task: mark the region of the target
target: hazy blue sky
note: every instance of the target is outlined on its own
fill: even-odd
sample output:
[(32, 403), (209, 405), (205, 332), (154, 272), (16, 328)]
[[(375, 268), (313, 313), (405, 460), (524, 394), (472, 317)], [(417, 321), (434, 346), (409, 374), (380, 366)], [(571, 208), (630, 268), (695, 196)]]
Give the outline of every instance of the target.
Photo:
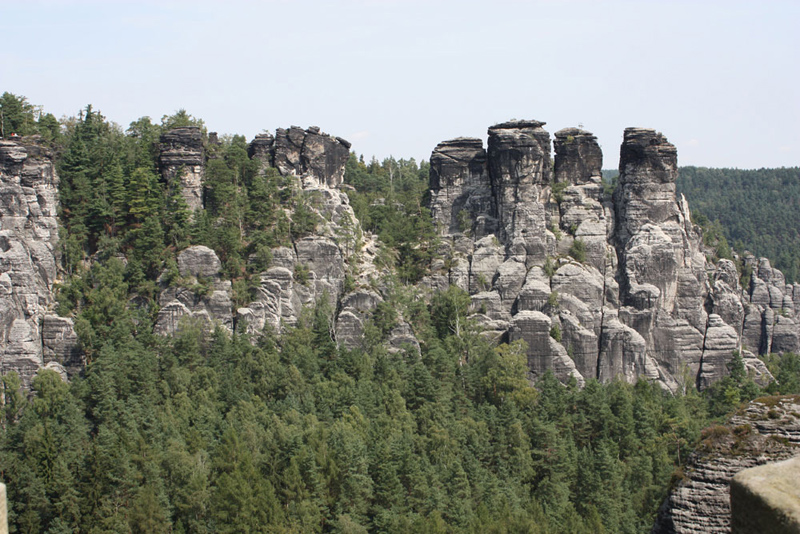
[(800, 166), (800, 1), (651, 1), (545, 0), (535, 1), (335, 0), (320, 1), (72, 1), (0, 0), (0, 90), (22, 95), (58, 116), (72, 115), (89, 103), (123, 127), (144, 114), (157, 119), (182, 107), (206, 121), (209, 130), (248, 136), (278, 127), (319, 125), (326, 132), (350, 139), (357, 154), (426, 158), (438, 142), (458, 136), (485, 137), (489, 125), (514, 118), (546, 120), (549, 132), (581, 124), (600, 138), (607, 168), (617, 167), (622, 130), (628, 126), (653, 127), (663, 132), (678, 148), (680, 165), (748, 167)]

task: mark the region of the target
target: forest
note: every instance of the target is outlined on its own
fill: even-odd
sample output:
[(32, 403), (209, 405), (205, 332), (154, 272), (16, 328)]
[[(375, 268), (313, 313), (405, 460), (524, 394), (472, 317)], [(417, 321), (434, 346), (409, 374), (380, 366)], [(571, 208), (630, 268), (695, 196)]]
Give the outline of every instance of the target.
[[(800, 357), (791, 353), (766, 358), (777, 381), (763, 388), (745, 374), (741, 358), (733, 358), (729, 376), (700, 393), (692, 386), (674, 395), (645, 380), (563, 385), (549, 372), (534, 385), (528, 381), (525, 343), (492, 345), (468, 317), (469, 295), (454, 286), (426, 300), (413, 284), (423, 276), (436, 251), (436, 236), (425, 206), (428, 183), (427, 162), (390, 158), (370, 161), (351, 153), (345, 173), (351, 204), (363, 226), (381, 239), (381, 261), (393, 269), (385, 281), (386, 297), (366, 326), (363, 349), (346, 350), (330, 338), (332, 310), (323, 303), (304, 311), (298, 324), (280, 336), (265, 334), (255, 342), (242, 332), (209, 331), (200, 324), (187, 324), (171, 339), (153, 334), (159, 276), (175, 276), (177, 253), (190, 245), (207, 245), (219, 255), (238, 304), (246, 303), (275, 246), (314, 232), (319, 222), (302, 195), (290, 194), (285, 178), (249, 159), (244, 136), (221, 136), (219, 145), (209, 145), (204, 212), (191, 218), (175, 183), (165, 183), (157, 171), (157, 143), (161, 133), (179, 125), (206, 126), (183, 109), (156, 122), (145, 116), (122, 129), (90, 106), (61, 121), (7, 92), (1, 100), (4, 131), (41, 135), (58, 156), (64, 280), (58, 289), (58, 313), (73, 318), (87, 362), (85, 373), (65, 384), (54, 371), (39, 371), (28, 396), (13, 373), (4, 376), (0, 417), (0, 480), (8, 486), (10, 531), (22, 533), (349, 533), (617, 533), (649, 532), (657, 510), (707, 425), (724, 419), (744, 402), (765, 394), (800, 393)], [(383, 342), (399, 315), (411, 319), (422, 350), (389, 352)], [(698, 188), (699, 174), (683, 176), (685, 191)], [(698, 201), (702, 213), (724, 225), (723, 218)]]
[(768, 257), (774, 266), (781, 270), (789, 282), (800, 282), (800, 167), (749, 170), (694, 167), (681, 167), (676, 191), (685, 195), (693, 211), (695, 221), (717, 233), (721, 233), (736, 252), (743, 254), (746, 250), (758, 257)]

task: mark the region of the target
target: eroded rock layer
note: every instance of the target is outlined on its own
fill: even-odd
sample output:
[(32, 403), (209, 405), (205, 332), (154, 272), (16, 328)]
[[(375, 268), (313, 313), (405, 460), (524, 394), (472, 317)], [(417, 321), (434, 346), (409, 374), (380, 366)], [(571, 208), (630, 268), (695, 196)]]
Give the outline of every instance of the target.
[(645, 128), (626, 128), (620, 154), (618, 185), (613, 195), (601, 178), (602, 154), (595, 135), (578, 128), (565, 128), (554, 134), (555, 159), (551, 168), (550, 137), (540, 121), (509, 121), (488, 129), (488, 148), (477, 138), (459, 138), (438, 144), (431, 157), (431, 211), (449, 258), (425, 283), (440, 288), (442, 279), (471, 293), (476, 320), (495, 338), (527, 340), (532, 379), (551, 368), (562, 380), (612, 379), (618, 375), (632, 382), (642, 375), (674, 391), (688, 383), (703, 387), (725, 375), (735, 350), (744, 355), (746, 365), (765, 380), (770, 376), (754, 353), (797, 350), (800, 333), (795, 316), (798, 291), (764, 260), (746, 260), (752, 273), (750, 287), (742, 289), (734, 262), (708, 263), (699, 230), (692, 224), (686, 199), (676, 197), (677, 150), (661, 133)]
[(173, 129), (161, 135), (160, 144), (160, 156), (159, 163), (163, 179), (169, 184), (176, 182), (179, 186), (184, 200), (190, 211), (197, 211), (203, 207), (203, 175), (205, 160), (202, 131), (197, 127), (192, 126)]
[[(762, 382), (771, 378), (756, 354), (800, 350), (800, 285), (791, 285), (766, 259), (744, 258), (749, 284), (742, 289), (736, 265), (728, 259), (709, 264), (698, 229), (692, 225), (686, 200), (676, 197), (677, 151), (660, 132), (642, 128), (626, 128), (620, 153), (618, 186), (614, 192), (601, 179), (603, 156), (594, 134), (578, 128), (559, 129), (552, 140), (541, 121), (515, 120), (489, 127), (486, 147), (480, 138), (458, 138), (438, 144), (430, 159), (430, 209), (442, 241), (441, 254), (418, 289), (431, 292), (455, 285), (471, 294), (473, 318), (493, 340), (526, 340), (531, 379), (551, 369), (562, 381), (647, 377), (674, 391), (691, 383), (704, 387), (724, 376), (735, 351)], [(156, 331), (169, 336), (187, 316), (232, 331), (237, 328), (256, 336), (266, 329), (277, 332), (297, 322), (303, 309), (325, 301), (332, 316), (332, 339), (349, 348), (358, 347), (366, 324), (383, 301), (380, 279), (386, 273), (373, 262), (379, 250), (376, 237), (362, 232), (342, 186), (350, 143), (314, 128), (293, 127), (257, 135), (249, 146), (249, 156), (284, 177), (282, 184), (312, 212), (317, 222), (314, 232), (270, 250), (272, 263), (262, 272), (251, 303), (233, 310), (231, 283), (223, 278), (218, 257), (209, 248), (195, 247), (179, 252), (179, 275), (163, 276)], [(38, 366), (52, 362), (73, 373), (82, 363), (71, 320), (49, 315), (56, 269), (56, 177), (49, 154), (39, 146), (4, 142), (0, 147), (3, 195), (0, 204), (0, 314), (4, 370), (18, 369), (28, 379)], [(161, 137), (160, 167), (165, 183), (179, 186), (190, 210), (203, 209), (206, 141), (200, 128), (187, 127), (170, 130)], [(390, 347), (420, 350), (411, 326), (400, 316), (397, 329), (388, 335)], [(285, 216), (290, 221), (295, 213), (286, 206)]]
[(57, 220), (58, 178), (50, 151), (37, 144), (35, 139), (26, 139), (24, 143), (0, 140), (0, 361), (2, 375), (15, 370), (20, 376), (26, 388), (37, 369), (49, 363), (60, 371), (78, 372), (82, 364), (71, 321), (49, 315), (54, 305), (52, 288), (58, 274), (58, 225)]
[(738, 472), (748, 468), (796, 456), (800, 450), (800, 397), (796, 396), (758, 398), (730, 419), (728, 424), (715, 426), (705, 430), (702, 441), (697, 451), (693, 453), (683, 470), (681, 478), (660, 509), (657, 521), (652, 530), (653, 534), (705, 534), (730, 532), (731, 514), (729, 489), (731, 480)]

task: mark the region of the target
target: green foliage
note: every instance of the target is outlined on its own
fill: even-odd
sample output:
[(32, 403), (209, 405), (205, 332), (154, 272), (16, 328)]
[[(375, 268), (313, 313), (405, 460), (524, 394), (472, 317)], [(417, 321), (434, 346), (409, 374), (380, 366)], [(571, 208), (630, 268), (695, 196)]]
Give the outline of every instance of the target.
[[(278, 343), (268, 337), (254, 347), (244, 335), (206, 332), (188, 322), (174, 339), (154, 339), (141, 324), (123, 318), (124, 268), (111, 262), (84, 275), (86, 297), (74, 304), (95, 348), (84, 378), (65, 385), (55, 373), (42, 371), (33, 384), (37, 394), (32, 403), (19, 395), (14, 376), (7, 376), (0, 458), (9, 490), (12, 526), (18, 529), (152, 532), (187, 531), (256, 532), (263, 527), (303, 532), (438, 531), (633, 532), (649, 528), (675, 468), (686, 459), (708, 418), (704, 399), (696, 394), (672, 396), (654, 384), (589, 381), (584, 389), (563, 385), (548, 371), (532, 389), (528, 378), (527, 347), (523, 341), (491, 347), (468, 320), (469, 295), (454, 287), (433, 297), (429, 311), (402, 284), (377, 308), (372, 322), (385, 333), (402, 317), (408, 317), (423, 346), (421, 354), (389, 355), (379, 343), (352, 352), (338, 348), (331, 336), (331, 309), (327, 303), (306, 312)], [(800, 379), (796, 356), (768, 362), (787, 384)], [(747, 388), (742, 365), (731, 365), (731, 385)]]
[(468, 234), (471, 228), (472, 223), (470, 215), (467, 210), (462, 209), (462, 210), (458, 212), (457, 219), (459, 230), (463, 233)]
[(559, 325), (558, 324), (554, 324), (551, 328), (549, 332), (551, 338), (552, 337), (556, 342), (561, 342), (562, 338), (561, 330)]
[(555, 182), (552, 187), (552, 194), (553, 198), (557, 204), (561, 204), (565, 198), (564, 194), (569, 184), (568, 182)]
[(701, 213), (695, 212), (692, 216), (694, 222), (701, 227), (703, 238), (703, 243), (714, 251), (712, 261), (716, 262), (720, 259), (733, 259), (732, 251), (725, 237), (723, 228), (718, 220), (713, 221), (709, 221), (707, 217)]
[[(423, 206), (428, 183), (428, 165), (424, 162), (419, 167), (414, 160), (396, 160), (390, 157), (380, 163), (374, 159), (368, 165), (351, 154), (345, 169), (345, 183), (353, 185), (356, 190), (348, 192), (351, 204), (364, 229), (377, 234), (385, 249), (382, 264), (394, 266), (401, 281), (411, 283), (418, 281), (427, 273), (432, 258), (436, 250), (437, 240), (429, 210)], [(460, 220), (464, 225), (471, 224), (465, 211)]]
[(310, 270), (307, 265), (301, 263), (297, 263), (294, 268), (294, 278), (296, 282), (302, 285), (307, 285), (310, 279)]
[(725, 416), (738, 408), (741, 404), (756, 398), (762, 394), (762, 390), (746, 372), (744, 361), (739, 352), (735, 350), (731, 359), (726, 365), (729, 375), (711, 385), (706, 392), (709, 402), (709, 410), (711, 415), (717, 417)]
[[(243, 333), (207, 332), (205, 325), (186, 320), (173, 338), (153, 336), (158, 276), (165, 285), (181, 285), (175, 254), (190, 243), (211, 246), (220, 257), (237, 306), (247, 303), (262, 271), (271, 264), (271, 249), (312, 231), (320, 222), (314, 202), (272, 169), (262, 169), (247, 157), (245, 138), (233, 136), (208, 149), (204, 211), (189, 215), (177, 182), (168, 183), (157, 174), (155, 145), (163, 128), (203, 124), (182, 111), (156, 125), (144, 116), (123, 133), (90, 107), (64, 126), (61, 201), (66, 279), (58, 290), (59, 313), (72, 316), (88, 361), (84, 374), (66, 385), (54, 372), (42, 371), (33, 379), (34, 398), (26, 398), (14, 373), (4, 376), (0, 432), (0, 464), (8, 487), (11, 528), (22, 532), (593, 532), (647, 531), (675, 470), (684, 462), (709, 418), (760, 392), (735, 357), (727, 378), (703, 394), (668, 395), (655, 384), (589, 381), (584, 389), (562, 384), (548, 371), (532, 388), (528, 368), (528, 348), (523, 341), (493, 346), (469, 317), (471, 296), (454, 285), (426, 300), (410, 283), (424, 276), (438, 243), (423, 202), (428, 166), (391, 158), (367, 163), (352, 156), (346, 166), (352, 204), (367, 229), (379, 234), (381, 260), (399, 275), (385, 282), (384, 299), (366, 322), (363, 346), (351, 351), (336, 345), (333, 304), (326, 294), (278, 339), (267, 334), (256, 343)], [(780, 382), (767, 391), (798, 391), (800, 366), (796, 355), (770, 356), (766, 362)], [(383, 341), (398, 324), (412, 328), (421, 348), (389, 352)], [(211, 281), (201, 279), (191, 288), (199, 298), (211, 291)], [(299, 284), (311, 278), (308, 268), (298, 264), (294, 277)], [(549, 257), (543, 269), (552, 278), (556, 267)], [(547, 301), (552, 312), (559, 304), (555, 291)], [(562, 332), (555, 324), (551, 333), (558, 340)]]
[(25, 96), (18, 96), (8, 92), (4, 92), (0, 98), (0, 137), (6, 138), (15, 135), (24, 136), (39, 133), (39, 129), (37, 123), (37, 115), (41, 113), (36, 107), (30, 104)]
[(548, 256), (545, 261), (543, 268), (544, 273), (551, 279), (554, 275), (556, 271), (556, 266), (552, 258)]
[[(723, 242), (717, 249), (720, 258), (730, 254), (729, 242), (739, 253), (748, 250), (756, 255), (769, 257), (773, 265), (781, 270), (789, 282), (800, 280), (800, 208), (794, 200), (800, 195), (800, 167), (756, 170), (716, 169), (697, 167), (682, 167), (677, 182), (677, 192), (685, 195), (695, 214), (702, 214), (703, 217), (693, 215), (694, 222), (700, 224), (704, 219), (714, 222), (708, 240)], [(707, 232), (704, 227), (704, 240)]]
[(581, 263), (586, 263), (587, 256), (586, 258), (587, 250), (586, 244), (581, 238), (576, 238), (573, 242), (569, 250), (569, 255), (577, 261)]

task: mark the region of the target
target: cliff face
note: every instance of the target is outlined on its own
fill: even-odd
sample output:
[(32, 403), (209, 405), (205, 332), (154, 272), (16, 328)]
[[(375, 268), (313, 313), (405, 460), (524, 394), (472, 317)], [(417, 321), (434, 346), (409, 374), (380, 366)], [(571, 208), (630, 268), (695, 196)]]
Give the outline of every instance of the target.
[(692, 225), (686, 200), (676, 197), (677, 151), (660, 132), (641, 128), (626, 128), (620, 154), (618, 186), (613, 195), (606, 193), (601, 179), (602, 153), (593, 134), (576, 128), (563, 129), (554, 134), (555, 160), (551, 168), (549, 135), (539, 121), (513, 121), (488, 128), (488, 151), (479, 139), (460, 138), (438, 144), (431, 157), (431, 209), (441, 237), (448, 243), (449, 270), (433, 274), (427, 282), (433, 288), (452, 283), (470, 292), (478, 320), (493, 336), (529, 342), (529, 367), (534, 377), (551, 368), (563, 381), (573, 377), (580, 383), (592, 377), (607, 381), (618, 375), (632, 381), (643, 375), (674, 391), (688, 382), (704, 386), (724, 376), (733, 351), (741, 350), (746, 362), (759, 376), (768, 373), (753, 352), (798, 349), (798, 330), (794, 317), (796, 291), (765, 260), (753, 261), (752, 285), (742, 290), (734, 264), (724, 259), (716, 265), (707, 264), (699, 231)]
[(730, 419), (729, 424), (712, 427), (704, 432), (704, 438), (697, 451), (693, 453), (683, 470), (682, 475), (660, 509), (657, 521), (652, 530), (653, 534), (697, 534), (730, 532), (731, 514), (729, 486), (734, 475), (745, 469), (796, 456), (800, 451), (800, 397), (796, 396), (758, 398)]
[(49, 314), (54, 304), (52, 289), (58, 273), (58, 225), (57, 220), (58, 178), (50, 151), (28, 139), (25, 144), (0, 140), (0, 362), (3, 374), (14, 371), (20, 374), (23, 385), (27, 386), (38, 368), (48, 364), (61, 372), (78, 372), (82, 364), (71, 320)]
[[(161, 335), (169, 335), (179, 328), (182, 318), (193, 318), (210, 326), (216, 324), (231, 332), (238, 322), (244, 332), (258, 336), (265, 328), (277, 332), (297, 322), (301, 310), (327, 298), (333, 310), (342, 299), (347, 266), (344, 261), (352, 256), (360, 229), (345, 193), (336, 188), (342, 183), (350, 145), (347, 141), (324, 134), (316, 126), (304, 130), (294, 126), (288, 129), (278, 129), (275, 134), (259, 134), (250, 144), (249, 155), (262, 163), (262, 169), (275, 168), (283, 176), (291, 178), (288, 186), (305, 199), (309, 208), (321, 222), (313, 235), (295, 239), (290, 245), (273, 249), (271, 266), (261, 276), (254, 300), (244, 307), (232, 309), (231, 282), (220, 278), (221, 263), (213, 250), (200, 246), (190, 247), (178, 255), (178, 269), (183, 282), (181, 287), (171, 287), (165, 282), (159, 298), (160, 309), (155, 328)], [(184, 197), (195, 202), (193, 210), (202, 208), (203, 151), (197, 128), (180, 128), (163, 135), (161, 146), (162, 174), (167, 178), (181, 175)], [(360, 337), (361, 319), (345, 304), (341, 320), (342, 340)], [(290, 220), (294, 214), (287, 209), (286, 214)]]
[[(541, 121), (510, 121), (489, 128), (487, 146), (478, 138), (459, 138), (439, 144), (431, 155), (430, 208), (443, 243), (442, 256), (420, 287), (434, 291), (454, 284), (471, 294), (473, 318), (496, 340), (527, 340), (531, 379), (551, 368), (562, 381), (647, 377), (674, 391), (687, 384), (705, 386), (723, 376), (734, 351), (740, 350), (748, 367), (760, 375), (769, 375), (754, 353), (800, 349), (800, 330), (795, 315), (800, 303), (800, 285), (787, 285), (783, 276), (764, 259), (747, 258), (750, 286), (742, 289), (734, 263), (725, 260), (709, 265), (685, 200), (676, 197), (677, 151), (662, 134), (650, 129), (627, 128), (620, 152), (618, 189), (611, 196), (601, 180), (603, 156), (594, 134), (577, 128), (560, 129), (553, 138), (554, 156), (551, 160), (551, 138)], [(277, 332), (296, 323), (302, 308), (327, 299), (335, 313), (333, 334), (344, 347), (358, 347), (365, 322), (382, 300), (379, 269), (375, 266), (376, 238), (362, 232), (341, 186), (351, 144), (314, 128), (291, 127), (256, 136), (249, 148), (249, 156), (276, 170), (321, 222), (314, 233), (272, 250), (272, 264), (262, 274), (252, 302), (234, 311), (230, 282), (221, 278), (219, 258), (206, 247), (192, 247), (179, 253), (180, 288), (163, 281), (156, 332), (169, 336), (185, 316), (257, 334), (267, 327)], [(53, 304), (52, 288), (57, 272), (56, 176), (50, 154), (40, 146), (3, 142), (0, 146), (3, 198), (0, 208), (0, 275), (3, 370), (18, 370), (27, 381), (36, 368), (53, 360), (73, 373), (82, 367), (71, 320), (48, 314)], [(162, 134), (159, 161), (164, 182), (178, 184), (189, 207), (195, 211), (203, 208), (205, 153), (201, 130), (188, 126)], [(418, 346), (410, 326), (403, 319), (389, 337), (391, 351), (404, 344)], [(346, 290), (348, 275), (359, 289)]]
[(181, 127), (168, 131), (161, 136), (160, 143), (160, 154), (159, 163), (162, 176), (166, 183), (179, 182), (183, 198), (190, 211), (195, 212), (203, 207), (203, 173), (205, 161), (202, 133), (198, 127)]

